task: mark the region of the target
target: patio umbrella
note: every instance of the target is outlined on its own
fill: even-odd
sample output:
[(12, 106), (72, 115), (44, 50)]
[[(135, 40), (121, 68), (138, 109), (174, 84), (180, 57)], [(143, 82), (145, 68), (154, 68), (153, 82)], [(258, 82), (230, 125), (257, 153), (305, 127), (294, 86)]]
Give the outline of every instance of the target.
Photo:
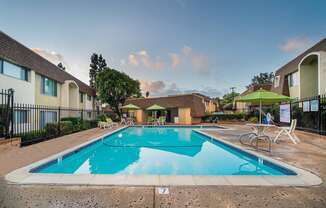
[(130, 110), (137, 110), (141, 109), (137, 106), (133, 104), (127, 104), (129, 105), (122, 106), (121, 109)]
[(128, 118), (130, 115), (129, 111), (131, 111), (137, 110), (141, 109), (137, 106), (133, 104), (127, 104), (129, 105), (122, 106), (121, 109), (126, 110), (128, 111)]
[(260, 113), (259, 118), (260, 123), (261, 123), (262, 105), (263, 104), (272, 104), (287, 101), (291, 100), (290, 99), (290, 97), (282, 95), (269, 91), (263, 90), (264, 89), (260, 89), (256, 91), (240, 97), (241, 98), (236, 99), (236, 102), (243, 102), (255, 104), (259, 104), (259, 109)]
[(148, 111), (155, 111), (155, 118), (156, 116), (156, 112), (161, 110), (165, 110), (167, 109), (163, 107), (156, 104), (153, 105), (145, 109)]

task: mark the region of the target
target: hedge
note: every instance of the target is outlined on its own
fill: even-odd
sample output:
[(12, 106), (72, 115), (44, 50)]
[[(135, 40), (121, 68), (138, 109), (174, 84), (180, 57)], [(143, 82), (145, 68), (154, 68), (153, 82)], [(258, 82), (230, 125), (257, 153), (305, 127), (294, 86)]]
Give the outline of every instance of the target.
[(94, 128), (98, 125), (96, 120), (82, 120), (78, 118), (74, 118), (70, 117), (72, 118), (65, 118), (61, 119), (60, 123), (47, 123), (44, 129), (36, 131), (25, 133), (21, 135), (21, 146), (24, 146), (36, 143), (53, 138), (85, 130), (92, 128)]
[(233, 114), (228, 114), (212, 115), (207, 115), (203, 118), (204, 122), (214, 122), (219, 121), (236, 120), (243, 120), (245, 118), (245, 114), (243, 113), (235, 113)]

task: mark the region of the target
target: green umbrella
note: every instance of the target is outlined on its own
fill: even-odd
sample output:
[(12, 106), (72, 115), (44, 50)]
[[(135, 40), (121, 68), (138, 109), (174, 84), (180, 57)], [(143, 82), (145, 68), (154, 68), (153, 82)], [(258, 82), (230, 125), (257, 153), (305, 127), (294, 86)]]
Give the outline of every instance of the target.
[(127, 104), (129, 105), (122, 106), (121, 109), (132, 110), (137, 110), (141, 109), (137, 106), (132, 104)]
[(145, 109), (148, 111), (154, 111), (155, 115), (155, 119), (157, 116), (157, 111), (164, 110), (165, 110), (165, 108), (156, 104), (153, 105)]
[(145, 109), (149, 111), (152, 110), (152, 111), (159, 110), (165, 110), (165, 108), (156, 104), (153, 105)]
[(262, 104), (272, 104), (287, 101), (291, 100), (290, 99), (290, 97), (282, 95), (269, 91), (263, 90), (264, 89), (260, 89), (256, 91), (240, 97), (241, 98), (236, 99), (236, 102), (245, 102), (255, 104), (259, 104), (260, 108), (260, 115), (259, 120), (261, 124), (261, 122)]

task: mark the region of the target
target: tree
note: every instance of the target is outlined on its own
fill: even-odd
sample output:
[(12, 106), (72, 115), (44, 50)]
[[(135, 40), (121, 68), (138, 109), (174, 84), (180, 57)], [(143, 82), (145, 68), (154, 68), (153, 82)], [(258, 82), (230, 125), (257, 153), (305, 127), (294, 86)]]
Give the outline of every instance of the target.
[(224, 95), (223, 95), (222, 99), (218, 99), (219, 106), (222, 108), (223, 108), (223, 106), (227, 105), (225, 104), (233, 103), (235, 97), (239, 96), (240, 94), (236, 92), (232, 91), (233, 92), (227, 93)]
[(145, 94), (146, 98), (148, 98), (150, 94), (149, 91), (146, 91), (146, 96)]
[(95, 82), (97, 74), (104, 70), (106, 67), (107, 66), (106, 61), (102, 56), (101, 54), (99, 55), (95, 53), (93, 53), (90, 59), (91, 59), (89, 74), (90, 80), (90, 85), (92, 88), (96, 88), (96, 84)]
[(256, 75), (252, 78), (251, 83), (251, 84), (246, 87), (249, 88), (252, 86), (257, 85), (268, 84), (272, 84), (273, 82), (274, 77), (274, 73), (273, 72), (269, 73), (267, 72), (265, 73), (261, 73), (258, 75)]
[(61, 62), (59, 63), (58, 64), (57, 66), (62, 70), (65, 71), (66, 69)]
[(106, 68), (98, 74), (96, 78), (96, 89), (100, 99), (104, 103), (109, 104), (113, 111), (120, 117), (121, 113), (119, 109), (119, 106), (124, 104), (127, 98), (132, 97), (141, 97), (140, 82), (131, 78), (126, 74), (118, 71), (114, 69)]

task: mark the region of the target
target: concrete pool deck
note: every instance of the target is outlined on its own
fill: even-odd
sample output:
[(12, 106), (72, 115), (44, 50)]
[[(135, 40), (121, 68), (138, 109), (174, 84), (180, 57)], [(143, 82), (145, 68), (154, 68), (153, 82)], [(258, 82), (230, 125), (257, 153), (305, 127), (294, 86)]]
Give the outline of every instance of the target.
[[(8, 184), (3, 180), (1, 180), (0, 187), (0, 205), (8, 207), (33, 207), (38, 205), (40, 207), (61, 207), (65, 206), (78, 207), (184, 207), (286, 207), (326, 207), (326, 189), (325, 184), (311, 187), (257, 187), (253, 186), (249, 187), (241, 186), (234, 187), (230, 186), (207, 186), (195, 187), (173, 186), (169, 187), (169, 194), (164, 195), (158, 193), (157, 187), (103, 186), (74, 186), (20, 185)], [(0, 146), (0, 174), (3, 176), (9, 172), (74, 146), (78, 145), (95, 137), (106, 133), (110, 130), (103, 130), (94, 129), (82, 132), (26, 147), (22, 148), (8, 145)], [(273, 144), (271, 153), (262, 152), (262, 153), (295, 166), (306, 169), (318, 174), (325, 180), (326, 176), (326, 138), (322, 136), (297, 131), (298, 136), (302, 142), (296, 145), (283, 141), (278, 144)], [(242, 125), (226, 125), (235, 129), (230, 131), (205, 131), (208, 133), (231, 142), (237, 143), (237, 136), (242, 133), (248, 131), (248, 128)]]

